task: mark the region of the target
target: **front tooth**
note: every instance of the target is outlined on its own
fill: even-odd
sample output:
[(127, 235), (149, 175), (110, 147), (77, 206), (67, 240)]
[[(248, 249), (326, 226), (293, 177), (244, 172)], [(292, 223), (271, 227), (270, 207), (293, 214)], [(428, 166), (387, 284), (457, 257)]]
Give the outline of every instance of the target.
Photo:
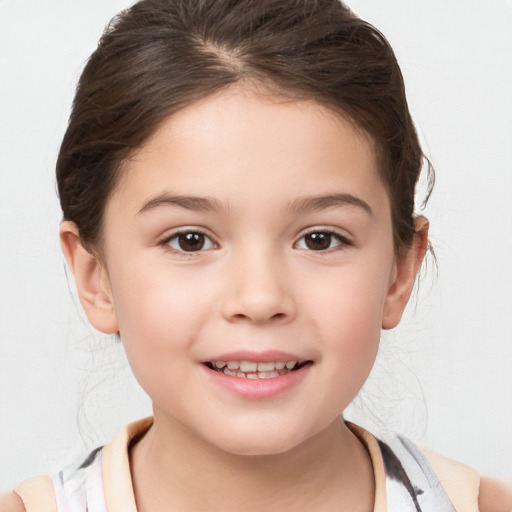
[(275, 363), (275, 369), (278, 370), (284, 369), (286, 363), (283, 361), (279, 361)]
[(257, 370), (260, 372), (265, 372), (272, 371), (275, 369), (275, 365), (274, 362), (259, 362), (257, 365)]
[(290, 370), (294, 368), (296, 366), (297, 362), (295, 361), (289, 361), (287, 362), (286, 363), (286, 368), (290, 369)]
[(216, 363), (215, 361), (215, 366), (220, 369), (225, 367), (226, 366), (226, 362), (222, 361), (217, 361)]
[(270, 373), (266, 371), (260, 371), (262, 372), (258, 372), (258, 377), (261, 379), (266, 379), (270, 378)]
[[(228, 361), (227, 365), (230, 370), (235, 370), (239, 368), (240, 366), (238, 361)], [(244, 371), (243, 369), (242, 371)]]
[(252, 373), (250, 373), (245, 376), (249, 379), (258, 379), (258, 374)]
[[(241, 361), (239, 366), (241, 371), (244, 372), (253, 372), (257, 371), (258, 366), (258, 362), (248, 361)], [(229, 362), (228, 365), (229, 367)]]

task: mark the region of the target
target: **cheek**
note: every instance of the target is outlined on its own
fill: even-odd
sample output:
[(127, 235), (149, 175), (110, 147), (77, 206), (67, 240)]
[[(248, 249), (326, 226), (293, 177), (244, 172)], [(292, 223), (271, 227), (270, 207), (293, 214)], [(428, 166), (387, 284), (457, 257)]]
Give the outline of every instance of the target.
[(180, 394), (184, 386), (190, 387), (189, 376), (193, 363), (193, 346), (199, 328), (197, 318), (205, 308), (198, 299), (198, 295), (191, 283), (185, 284), (176, 279), (168, 279), (163, 273), (141, 272), (135, 278), (131, 277), (121, 282), (114, 292), (115, 306), (121, 338), (127, 358), (136, 379), (155, 404), (166, 403), (170, 400), (180, 405)]
[(342, 339), (357, 339), (361, 341), (380, 336), (384, 307), (390, 283), (392, 264), (392, 257), (376, 265), (362, 260), (342, 268), (325, 269), (321, 272), (310, 273), (300, 280), (301, 296), (304, 300), (303, 309), (311, 312), (310, 318), (319, 322), (317, 327), (327, 335), (331, 334)]
[(355, 395), (366, 379), (374, 363), (379, 345), (381, 330), (381, 316), (377, 307), (364, 301), (359, 301), (353, 294), (339, 300), (336, 307), (332, 305), (323, 309), (323, 326), (318, 326), (325, 344), (322, 356), (322, 363), (328, 367), (331, 374), (341, 388), (347, 390), (350, 394)]
[[(208, 292), (204, 288), (204, 281), (200, 284), (193, 276), (169, 275), (169, 269), (159, 269), (153, 265), (146, 271), (140, 269), (136, 276), (117, 281), (117, 286), (113, 286), (114, 303), (121, 337), (129, 359), (135, 372), (148, 367), (150, 372), (154, 366), (164, 361), (168, 364), (178, 360), (177, 355), (187, 351), (198, 337), (204, 317), (209, 310)], [(119, 277), (131, 274), (119, 272)]]
[(344, 390), (347, 395), (355, 395), (366, 379), (374, 363), (380, 340), (383, 312), (389, 284), (392, 261), (391, 256), (387, 261), (378, 265), (363, 264), (351, 265), (347, 272), (337, 269), (324, 276), (316, 275), (316, 279), (304, 280), (301, 285), (304, 289), (303, 295), (305, 302), (302, 307), (312, 313), (309, 317), (309, 321), (314, 323), (313, 328), (319, 335), (322, 345), (319, 352), (322, 364), (327, 367), (332, 389)]

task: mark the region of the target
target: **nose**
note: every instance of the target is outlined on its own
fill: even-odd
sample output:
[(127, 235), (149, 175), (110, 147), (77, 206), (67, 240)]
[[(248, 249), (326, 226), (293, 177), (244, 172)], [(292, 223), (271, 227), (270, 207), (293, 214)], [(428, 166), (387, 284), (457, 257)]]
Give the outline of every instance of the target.
[(294, 319), (296, 314), (296, 305), (293, 295), (288, 269), (276, 254), (265, 254), (261, 251), (256, 252), (252, 251), (250, 255), (242, 256), (230, 265), (228, 272), (226, 292), (222, 306), (222, 314), (229, 322), (248, 322), (256, 324), (265, 324), (269, 323), (282, 324), (287, 323)]

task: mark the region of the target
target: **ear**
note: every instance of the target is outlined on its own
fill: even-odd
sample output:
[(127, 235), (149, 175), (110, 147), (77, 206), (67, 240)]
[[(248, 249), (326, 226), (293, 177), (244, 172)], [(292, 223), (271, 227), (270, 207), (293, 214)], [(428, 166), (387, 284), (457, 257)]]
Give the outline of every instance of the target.
[(86, 249), (81, 242), (77, 225), (70, 221), (62, 221), (60, 228), (60, 239), (62, 249), (68, 264), (74, 276), (79, 298), (90, 323), (98, 330), (107, 334), (113, 334), (119, 332), (108, 275), (104, 266), (97, 256)]
[(391, 329), (397, 326), (401, 319), (402, 315), (410, 296), (415, 281), (416, 275), (422, 262), (426, 252), (428, 244), (428, 233), (429, 225), (428, 220), (424, 217), (420, 216), (415, 219), (415, 234), (411, 245), (407, 252), (396, 259), (394, 275), (385, 302), (382, 320), (382, 329)]

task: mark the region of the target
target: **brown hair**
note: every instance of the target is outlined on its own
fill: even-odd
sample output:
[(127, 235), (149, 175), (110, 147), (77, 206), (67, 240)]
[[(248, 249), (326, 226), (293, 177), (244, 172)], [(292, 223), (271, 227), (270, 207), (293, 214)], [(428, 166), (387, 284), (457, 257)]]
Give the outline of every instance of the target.
[(411, 243), (414, 232), (413, 214), (415, 188), (424, 159), (407, 105), (402, 75), (391, 47), (376, 29), (356, 16), (338, 0), (142, 0), (114, 18), (105, 31), (96, 50), (90, 58), (79, 81), (67, 131), (64, 137), (57, 162), (57, 182), (64, 218), (76, 222), (84, 245), (93, 248), (100, 242), (102, 218), (106, 202), (117, 180), (121, 163), (147, 140), (165, 118), (185, 106), (216, 91), (243, 80), (261, 84), (273, 92), (287, 97), (313, 99), (345, 115), (368, 134), (376, 143), (381, 177), (390, 194), (395, 249), (398, 254)]

